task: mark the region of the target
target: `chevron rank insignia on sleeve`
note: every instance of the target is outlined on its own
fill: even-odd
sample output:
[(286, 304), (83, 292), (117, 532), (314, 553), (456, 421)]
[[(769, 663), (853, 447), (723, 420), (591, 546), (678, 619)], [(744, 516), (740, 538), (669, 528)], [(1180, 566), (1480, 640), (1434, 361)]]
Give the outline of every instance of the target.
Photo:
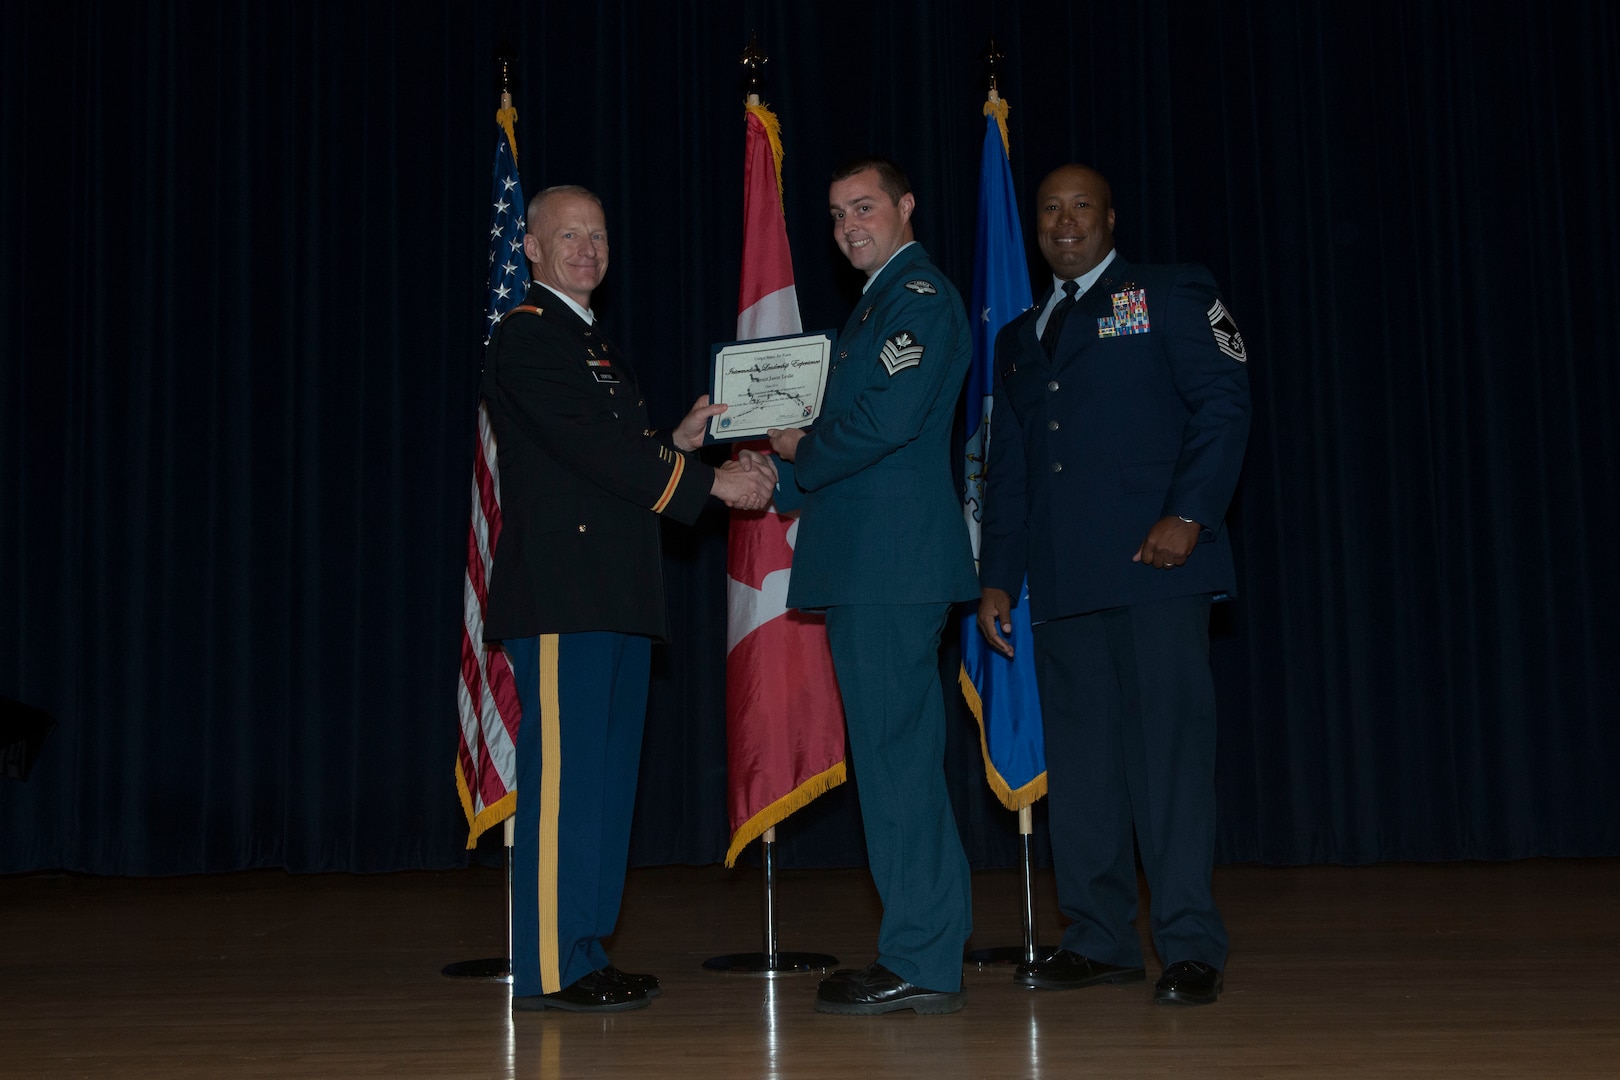
[(920, 365), (924, 352), (924, 346), (918, 342), (906, 331), (901, 331), (885, 341), (880, 356), (882, 363), (891, 377), (904, 369)]
[(1246, 361), (1246, 351), (1241, 335), (1232, 317), (1220, 299), (1216, 299), (1214, 303), (1206, 312), (1216, 345), (1224, 354), (1241, 363)]
[(921, 295), (930, 295), (937, 294), (938, 290), (931, 282), (923, 279), (918, 279), (906, 282), (904, 287)]

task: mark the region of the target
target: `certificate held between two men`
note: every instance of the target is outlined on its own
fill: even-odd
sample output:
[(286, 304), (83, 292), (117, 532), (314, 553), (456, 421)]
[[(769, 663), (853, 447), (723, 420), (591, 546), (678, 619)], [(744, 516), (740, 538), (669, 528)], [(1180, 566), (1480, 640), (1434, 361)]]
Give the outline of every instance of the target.
[(830, 367), (832, 333), (826, 332), (740, 341), (711, 347), (713, 366), (710, 401), (728, 404), (727, 412), (711, 418), (705, 434), (705, 444), (763, 438), (770, 428), (806, 428), (819, 416)]

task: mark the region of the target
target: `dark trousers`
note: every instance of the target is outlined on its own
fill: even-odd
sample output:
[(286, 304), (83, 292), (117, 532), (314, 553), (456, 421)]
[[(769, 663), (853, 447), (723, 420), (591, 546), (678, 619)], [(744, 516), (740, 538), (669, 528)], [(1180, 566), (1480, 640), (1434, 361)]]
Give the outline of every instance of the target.
[(954, 992), (961, 987), (962, 950), (971, 930), (970, 874), (950, 802), (944, 774), (945, 719), (937, 651), (949, 604), (836, 606), (827, 610), (827, 630), (845, 712), (871, 871), (883, 904), (878, 961), (908, 981), (931, 990)]
[(610, 962), (599, 940), (615, 928), (624, 884), (650, 673), (650, 638), (598, 631), (510, 640), (503, 643), (512, 661), (522, 713), (517, 743), (517, 800), (513, 850), (512, 993), (519, 996), (556, 992)]
[(1208, 660), (1209, 597), (1200, 595), (1129, 606), (1049, 621), (1034, 627), (1037, 679), (1042, 703), (1049, 790), (1049, 820), (1060, 907), (1070, 921), (1061, 946), (1106, 963), (1140, 967), (1143, 957), (1135, 924), (1138, 899), (1134, 836), (1151, 893), (1151, 921), (1154, 944), (1163, 965), (1191, 959), (1224, 969), (1229, 941), (1211, 892), (1215, 826), (1215, 698)]

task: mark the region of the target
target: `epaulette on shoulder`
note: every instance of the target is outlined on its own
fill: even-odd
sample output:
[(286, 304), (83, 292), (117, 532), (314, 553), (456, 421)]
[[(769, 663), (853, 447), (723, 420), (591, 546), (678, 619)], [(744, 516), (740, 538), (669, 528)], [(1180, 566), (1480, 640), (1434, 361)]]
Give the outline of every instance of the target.
[(523, 304), (515, 306), (502, 315), (500, 321), (503, 322), (512, 315), (520, 312), (531, 313), (537, 315), (543, 314), (543, 309), (538, 306), (530, 304)]

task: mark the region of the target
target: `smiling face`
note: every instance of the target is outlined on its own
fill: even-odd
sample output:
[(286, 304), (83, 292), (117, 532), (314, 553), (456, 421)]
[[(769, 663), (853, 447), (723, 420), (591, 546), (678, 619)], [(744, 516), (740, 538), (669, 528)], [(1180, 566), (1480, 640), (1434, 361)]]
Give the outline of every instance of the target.
[(544, 197), (527, 223), (524, 251), (530, 263), (533, 280), (549, 286), (588, 309), (592, 292), (603, 280), (608, 263), (608, 243), (602, 207), (590, 196), (561, 191)]
[(835, 240), (852, 265), (870, 277), (885, 265), (898, 249), (914, 238), (909, 221), (914, 205), (914, 196), (908, 191), (896, 200), (884, 191), (879, 174), (875, 169), (866, 169), (832, 183), (829, 192), (829, 207)]
[(1054, 274), (1065, 280), (1078, 278), (1097, 266), (1113, 248), (1114, 211), (1111, 205), (1111, 191), (1106, 180), (1094, 170), (1081, 166), (1068, 165), (1056, 169), (1044, 179), (1038, 191), (1035, 208), (1038, 246)]

